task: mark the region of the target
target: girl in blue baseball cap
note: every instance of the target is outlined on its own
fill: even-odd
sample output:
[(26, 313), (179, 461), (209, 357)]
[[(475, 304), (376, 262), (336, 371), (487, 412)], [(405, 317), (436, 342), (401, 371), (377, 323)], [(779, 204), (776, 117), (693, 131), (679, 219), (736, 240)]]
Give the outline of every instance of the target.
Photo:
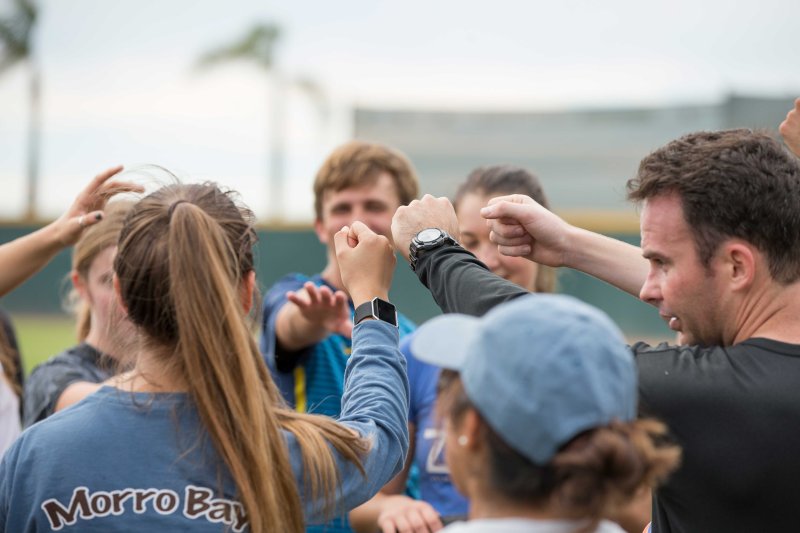
[(620, 526), (602, 519), (628, 503), (642, 487), (653, 486), (677, 466), (680, 450), (665, 440), (666, 427), (654, 420), (636, 419), (637, 373), (632, 356), (619, 330), (604, 313), (569, 296), (530, 294), (501, 305), (481, 318), (455, 314), (439, 316), (419, 328), (411, 349), (422, 360), (443, 368), (437, 406), (444, 430), (444, 452), (453, 483), (470, 501), (469, 521), (452, 524), (444, 529), (449, 533), (523, 533), (622, 532)]

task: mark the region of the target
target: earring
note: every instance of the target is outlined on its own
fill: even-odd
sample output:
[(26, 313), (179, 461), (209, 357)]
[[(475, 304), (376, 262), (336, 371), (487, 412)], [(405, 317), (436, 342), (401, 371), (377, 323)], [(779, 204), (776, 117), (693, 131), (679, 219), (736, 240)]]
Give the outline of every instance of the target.
[(457, 440), (457, 442), (461, 447), (466, 446), (469, 441), (468, 437), (465, 435), (460, 435)]

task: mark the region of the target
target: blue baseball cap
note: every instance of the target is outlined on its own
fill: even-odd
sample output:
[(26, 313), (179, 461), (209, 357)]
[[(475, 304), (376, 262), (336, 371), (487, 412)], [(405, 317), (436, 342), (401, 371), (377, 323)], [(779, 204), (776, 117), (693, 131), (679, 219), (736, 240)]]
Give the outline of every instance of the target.
[(637, 371), (632, 354), (619, 330), (607, 315), (597, 309), (569, 296), (531, 293), (502, 304), (480, 318), (458, 314), (441, 315), (423, 324), (415, 334), (411, 348), (416, 357), (431, 364), (459, 372), (467, 395), (484, 419), (507, 444), (536, 464), (545, 464), (554, 456), (560, 447), (585, 430), (606, 425), (613, 420), (628, 421), (635, 417), (637, 404)]

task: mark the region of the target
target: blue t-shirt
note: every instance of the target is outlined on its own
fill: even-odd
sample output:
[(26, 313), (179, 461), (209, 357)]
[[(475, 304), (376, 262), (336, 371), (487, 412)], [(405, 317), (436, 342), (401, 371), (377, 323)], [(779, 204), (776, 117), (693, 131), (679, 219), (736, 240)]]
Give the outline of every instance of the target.
[(444, 435), (440, 425), (437, 421), (436, 406), (436, 390), (440, 372), (439, 368), (422, 361), (413, 356), (410, 346), (414, 334), (404, 337), (400, 344), (401, 353), (406, 357), (410, 389), (409, 422), (415, 424), (415, 450), (414, 463), (419, 472), (418, 487), (421, 499), (431, 504), (442, 517), (466, 517), (468, 509), (468, 500), (458, 492), (452, 482), (444, 460)]
[[(282, 367), (283, 361), (276, 357), (276, 347), (275, 324), (278, 312), (288, 300), (286, 296), (286, 292), (300, 290), (307, 281), (312, 281), (318, 286), (328, 286), (333, 292), (336, 288), (325, 282), (319, 274), (310, 278), (301, 274), (290, 274), (277, 281), (269, 290), (264, 299), (260, 349), (276, 383), (287, 402), (298, 411), (337, 417), (340, 412), (340, 403), (343, 390), (343, 378), (346, 365), (351, 352), (351, 339), (339, 334), (332, 334), (316, 344), (291, 355), (292, 360)], [(415, 324), (398, 312), (399, 333), (401, 338), (415, 329)], [(349, 302), (351, 314), (354, 312), (353, 303)]]
[[(4, 456), (0, 469), (0, 532), (45, 531), (54, 530), (92, 532), (135, 531), (198, 531), (219, 532), (227, 526), (234, 532), (246, 530), (247, 520), (241, 505), (234, 499), (235, 487), (200, 421), (193, 402), (187, 393), (155, 394), (125, 392), (105, 386), (71, 408), (59, 412), (26, 430)], [(356, 467), (334, 452), (340, 480), (335, 512), (339, 515), (369, 499), (402, 468), (408, 445), (407, 424), (408, 386), (404, 360), (397, 348), (397, 329), (380, 321), (368, 321), (354, 328), (354, 351), (347, 365), (340, 421), (371, 440), (371, 448), (363, 459), (366, 476), (362, 476)], [(301, 452), (294, 434), (283, 432), (307, 521), (311, 524), (322, 520), (320, 505), (305, 494)]]

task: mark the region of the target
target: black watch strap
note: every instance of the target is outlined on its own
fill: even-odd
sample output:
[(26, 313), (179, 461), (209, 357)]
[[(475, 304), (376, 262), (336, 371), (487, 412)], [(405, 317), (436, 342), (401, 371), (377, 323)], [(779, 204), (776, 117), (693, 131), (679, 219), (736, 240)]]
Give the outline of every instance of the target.
[(365, 319), (371, 317), (375, 319), (384, 321), (398, 328), (398, 321), (396, 307), (388, 301), (376, 297), (359, 305), (355, 310), (353, 322), (355, 326)]

